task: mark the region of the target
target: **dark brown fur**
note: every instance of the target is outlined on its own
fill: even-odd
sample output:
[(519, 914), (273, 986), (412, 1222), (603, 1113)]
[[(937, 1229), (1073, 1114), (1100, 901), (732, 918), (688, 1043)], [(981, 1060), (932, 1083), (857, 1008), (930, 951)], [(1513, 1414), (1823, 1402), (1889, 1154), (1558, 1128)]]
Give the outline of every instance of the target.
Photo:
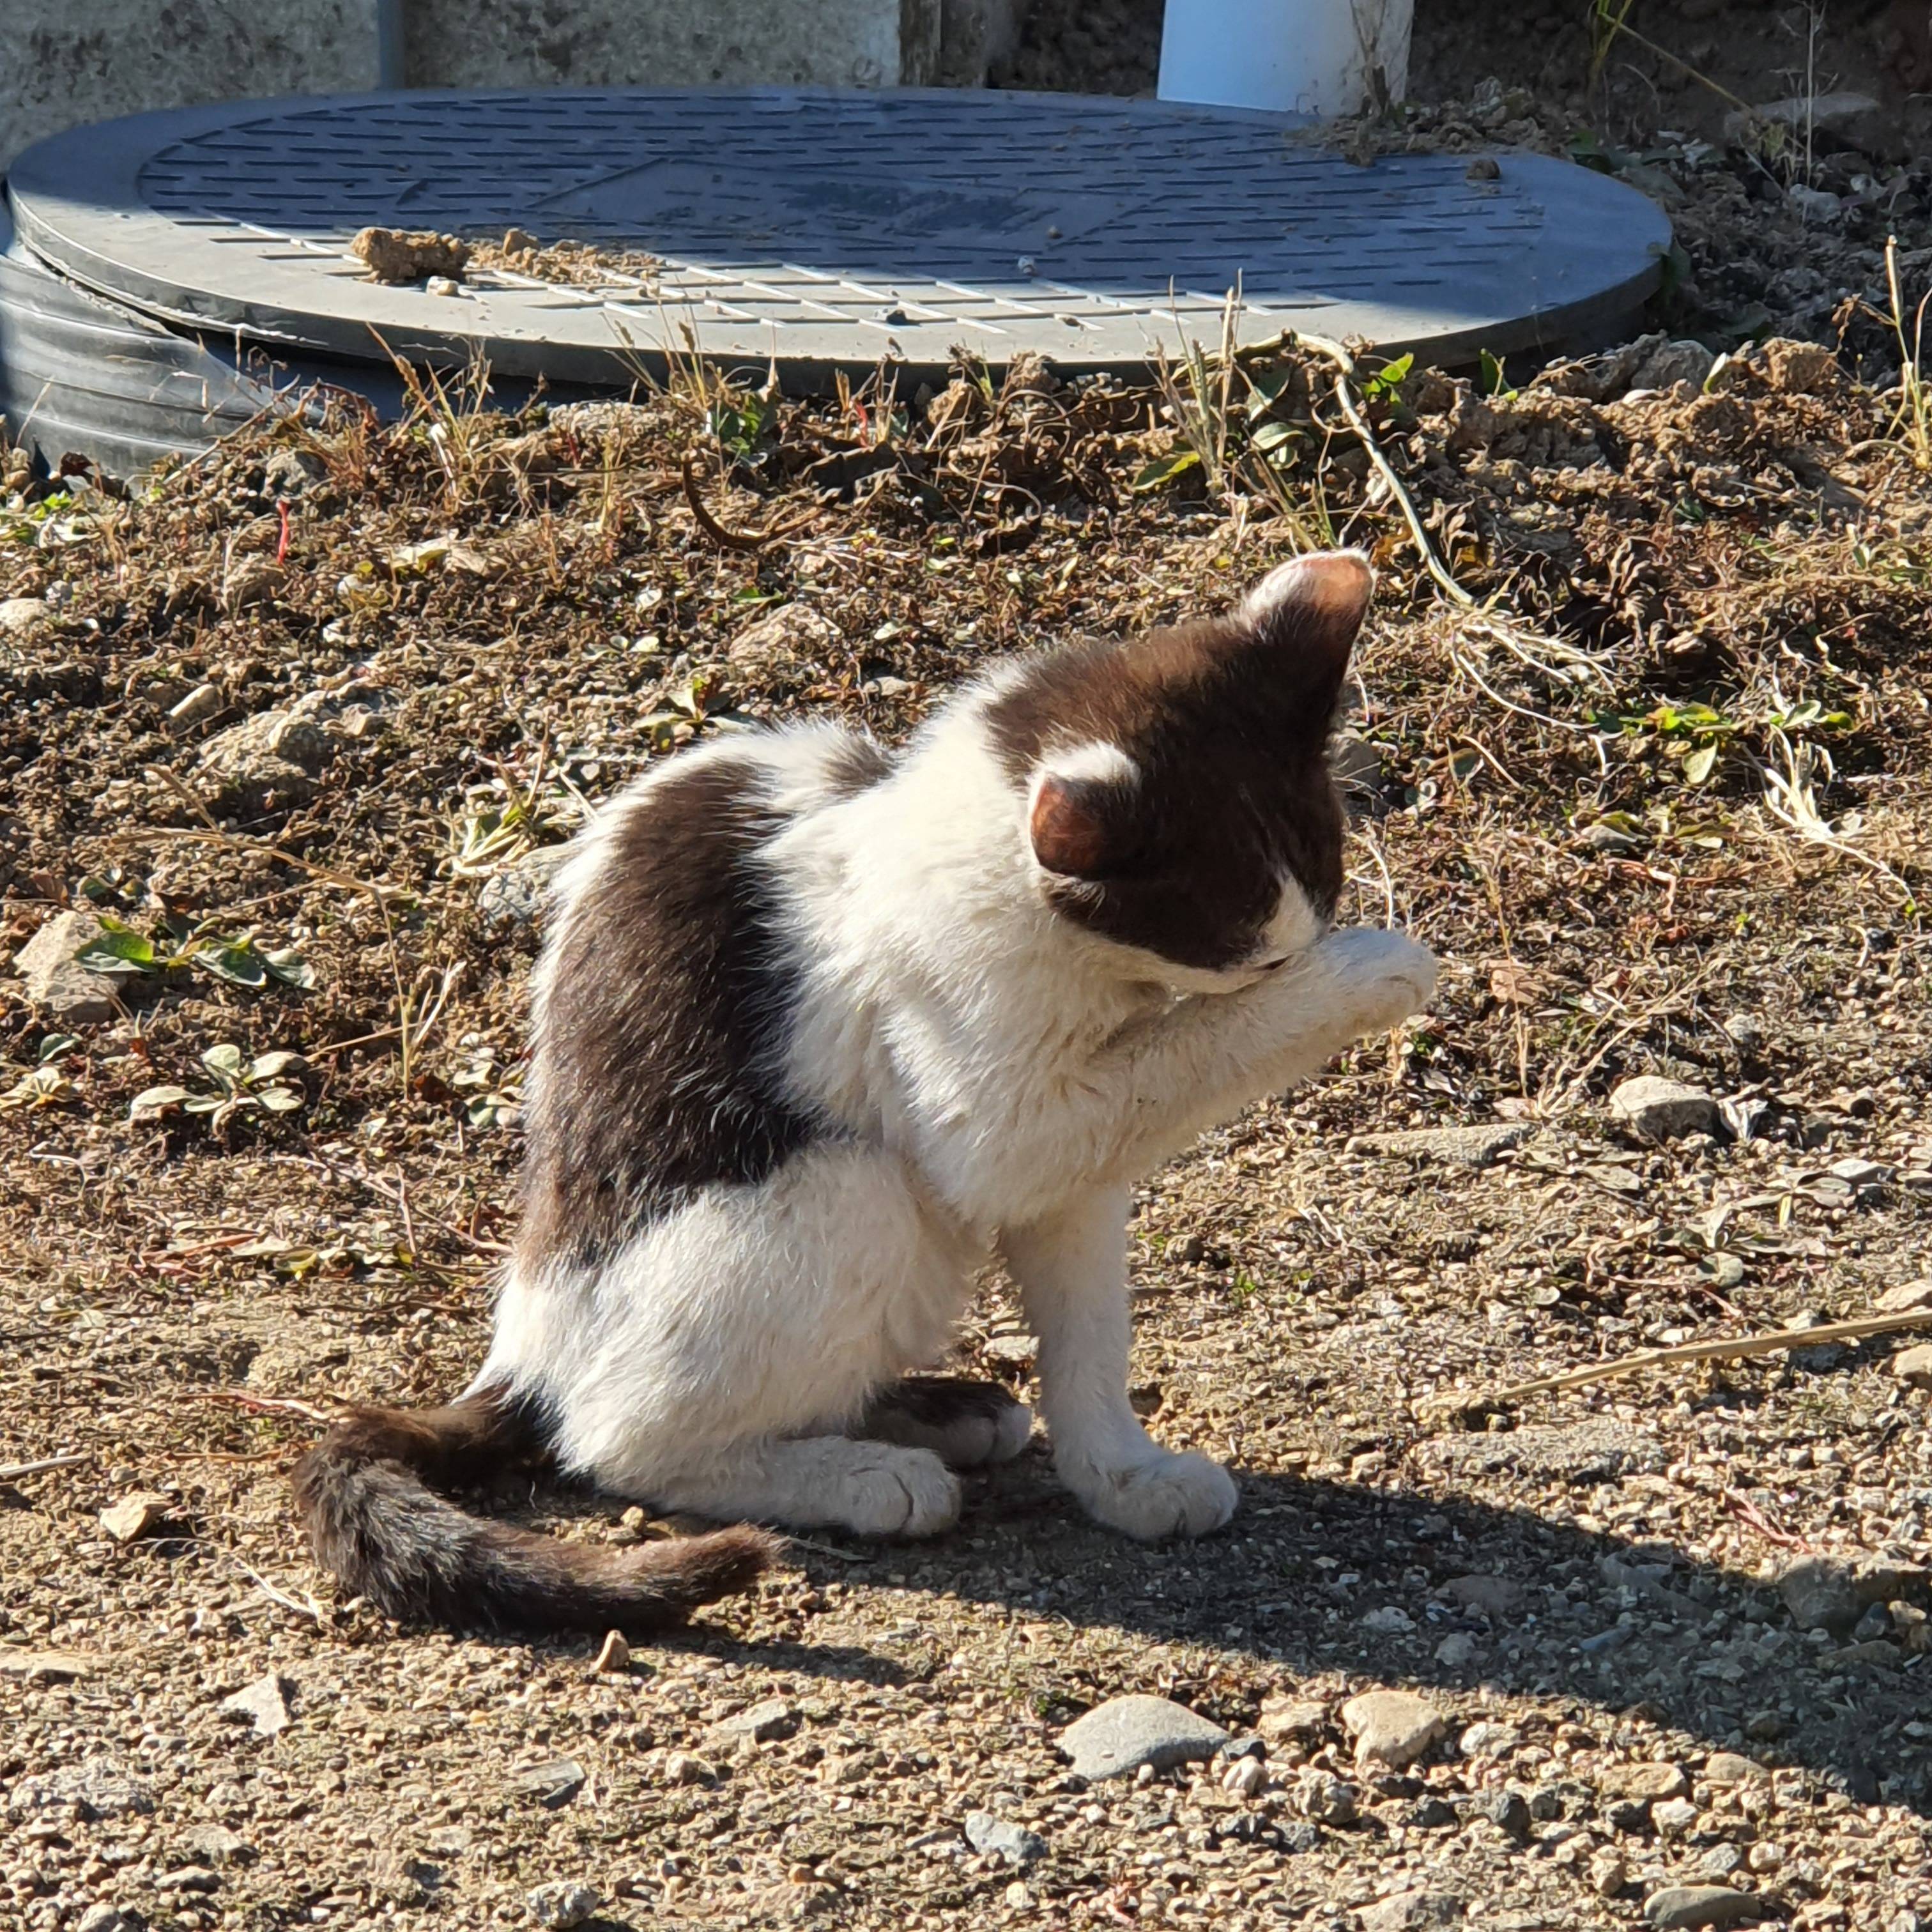
[(709, 1184), (758, 1182), (814, 1137), (815, 1126), (782, 1096), (777, 1070), (796, 994), (795, 970), (773, 945), (770, 891), (754, 859), (780, 823), (753, 790), (747, 767), (731, 760), (710, 760), (662, 782), (625, 816), (599, 881), (574, 913), (556, 961), (530, 1108), (520, 1258), (528, 1268), (556, 1260), (588, 1265)]
[(1330, 916), (1340, 890), (1345, 820), (1324, 754), (1359, 612), (1318, 596), (1288, 599), (1260, 622), (1236, 615), (1154, 632), (1130, 644), (1090, 644), (1047, 657), (991, 705), (988, 718), (1004, 764), (1021, 783), (1052, 751), (1094, 741), (1118, 747), (1138, 768), (1134, 783), (1078, 778), (1041, 798), (1034, 828), (1042, 863), (1065, 873), (1052, 890), (1056, 909), (1096, 933), (1190, 967), (1225, 968), (1246, 956), (1276, 904), (1280, 872), (1292, 872), (1321, 916)]
[(372, 1408), (350, 1412), (298, 1464), (293, 1478), (296, 1503), (318, 1561), (348, 1587), (396, 1618), (495, 1628), (651, 1633), (681, 1624), (700, 1605), (744, 1588), (774, 1557), (778, 1539), (748, 1526), (620, 1550), (569, 1543), (471, 1516), (430, 1488), (460, 1486), (544, 1457), (542, 1438), (527, 1409), (484, 1394), (440, 1408), (409, 1412)]

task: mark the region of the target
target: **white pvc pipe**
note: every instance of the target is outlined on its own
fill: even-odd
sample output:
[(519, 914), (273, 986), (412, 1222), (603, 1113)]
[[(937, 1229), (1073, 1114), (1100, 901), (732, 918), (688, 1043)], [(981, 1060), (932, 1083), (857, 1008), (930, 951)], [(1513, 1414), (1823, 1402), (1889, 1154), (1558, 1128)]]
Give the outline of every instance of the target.
[(1358, 112), (1376, 101), (1377, 69), (1388, 99), (1401, 99), (1406, 89), (1413, 0), (1166, 0), (1158, 92), (1162, 99), (1300, 112), (1326, 120)]

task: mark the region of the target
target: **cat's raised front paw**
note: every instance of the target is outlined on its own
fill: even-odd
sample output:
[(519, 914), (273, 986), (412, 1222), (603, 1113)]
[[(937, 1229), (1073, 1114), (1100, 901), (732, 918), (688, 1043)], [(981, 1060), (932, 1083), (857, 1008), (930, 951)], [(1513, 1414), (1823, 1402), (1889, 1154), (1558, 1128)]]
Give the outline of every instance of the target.
[(1197, 1537), (1220, 1528), (1231, 1520), (1237, 1506), (1239, 1491), (1233, 1478), (1224, 1468), (1199, 1454), (1162, 1453), (1153, 1460), (1120, 1468), (1099, 1472), (1078, 1492), (1084, 1505), (1097, 1520), (1137, 1539), (1153, 1541), (1178, 1536)]
[(1320, 950), (1348, 1001), (1352, 1022), (1358, 1035), (1390, 1029), (1426, 1006), (1436, 985), (1437, 962), (1428, 949), (1405, 933), (1389, 928), (1352, 928), (1336, 932), (1322, 941)]

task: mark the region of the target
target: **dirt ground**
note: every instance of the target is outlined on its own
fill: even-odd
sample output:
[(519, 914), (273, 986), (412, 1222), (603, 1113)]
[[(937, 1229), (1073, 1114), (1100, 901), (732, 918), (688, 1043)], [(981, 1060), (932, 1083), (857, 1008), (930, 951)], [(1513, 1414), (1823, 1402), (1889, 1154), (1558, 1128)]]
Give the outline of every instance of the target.
[[(27, 1928), (760, 1925), (1580, 1929), (1743, 1922), (1910, 1932), (1932, 1925), (1932, 1371), (1910, 1330), (1493, 1402), (1500, 1388), (1643, 1350), (1910, 1307), (1932, 1217), (1932, 986), (1920, 916), (1932, 791), (1932, 465), (1879, 304), (1889, 227), (1909, 304), (1928, 286), (1927, 164), (1842, 159), (1802, 207), (1760, 148), (1660, 136), (1602, 156), (1672, 200), (1687, 258), (1643, 343), (1543, 373), (1356, 370), (1343, 409), (1331, 363), (1297, 351), (1159, 392), (970, 370), (940, 392), (788, 400), (692, 369), (667, 394), (502, 418), (452, 392), (386, 428), (354, 412), (269, 427), (150, 487), (10, 472), (0, 506), (0, 917), (10, 952), (51, 926), (122, 970), (0, 982), (0, 1919)], [(970, 1492), (958, 1530), (917, 1547), (807, 1538), (758, 1590), (602, 1672), (597, 1646), (397, 1630), (315, 1571), (289, 1517), (286, 1469), (336, 1400), (438, 1398), (475, 1367), (513, 1201), (521, 1029), (544, 872), (584, 812), (655, 758), (772, 716), (836, 716), (894, 740), (964, 674), (1006, 652), (1211, 609), (1298, 547), (1364, 542), (1383, 572), (1340, 755), (1358, 814), (1347, 917), (1411, 925), (1445, 962), (1431, 1013), (1204, 1142), (1142, 1192), (1136, 1220), (1136, 1398), (1161, 1438), (1230, 1460), (1244, 1504), (1228, 1532), (1186, 1549), (1131, 1547), (1079, 1520), (1035, 1448)], [(1184, 1703), (1262, 1754), (1090, 1784), (1058, 1748), (1081, 1712), (1136, 1691)], [(1490, 90), (1376, 137), (1568, 140), (1564, 105)], [(1425, 1696), (1442, 1735), (1406, 1768), (1358, 1760), (1340, 1707), (1372, 1688)], [(668, 1527), (595, 1496), (528, 1485), (487, 1503), (562, 1536), (623, 1542)], [(962, 1364), (1026, 1387), (1031, 1346), (997, 1280), (958, 1344)], [(1674, 1139), (1646, 1141), (1612, 1118), (1611, 1093), (1649, 1073), (1704, 1096)], [(1390, 475), (1457, 595), (1426, 570)]]

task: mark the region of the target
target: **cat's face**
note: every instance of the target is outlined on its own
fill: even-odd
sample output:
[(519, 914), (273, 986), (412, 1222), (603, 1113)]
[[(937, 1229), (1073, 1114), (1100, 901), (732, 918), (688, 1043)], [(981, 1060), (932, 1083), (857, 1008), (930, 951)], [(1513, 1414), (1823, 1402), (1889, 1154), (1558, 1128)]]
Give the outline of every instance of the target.
[(1357, 552), (1306, 556), (1280, 568), (1226, 617), (1155, 632), (1130, 644), (1079, 646), (1040, 661), (993, 699), (987, 715), (997, 746), (1019, 790), (1040, 890), (1057, 914), (1119, 949), (1124, 971), (1146, 972), (1185, 991), (1228, 991), (1253, 982), (1327, 932), (1341, 887), (1344, 815), (1326, 764), (1325, 748), (1349, 655), (1373, 585), (1368, 562)]

